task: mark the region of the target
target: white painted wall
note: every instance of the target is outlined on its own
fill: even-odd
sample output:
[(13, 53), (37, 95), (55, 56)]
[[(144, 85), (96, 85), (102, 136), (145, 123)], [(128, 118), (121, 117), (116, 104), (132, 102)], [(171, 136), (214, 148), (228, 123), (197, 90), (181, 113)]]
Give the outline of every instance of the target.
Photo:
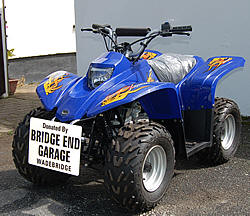
[(7, 39), (8, 50), (14, 48), (15, 57), (21, 57), (43, 55), (59, 53), (74, 52), (75, 50), (75, 32), (73, 32), (73, 25), (75, 24), (74, 5), (74, 0), (5, 0), (6, 9), (7, 31), (8, 38)]
[(241, 110), (243, 115), (250, 115), (250, 84), (249, 86), (250, 74), (249, 66), (250, 58), (250, 29), (249, 25), (250, 19), (250, 0), (244, 0), (239, 1), (231, 0), (211, 0), (207, 1), (193, 0), (186, 1), (184, 0), (160, 0), (156, 1), (148, 0), (139, 0), (135, 1), (123, 0), (124, 1), (110, 0), (101, 1), (95, 0), (75, 0), (77, 48), (77, 66), (79, 75), (85, 74), (90, 61), (97, 57), (105, 51), (103, 42), (100, 36), (80, 32), (81, 27), (89, 27), (93, 23), (106, 24), (110, 24), (114, 27), (144, 27), (159, 28), (161, 23), (167, 20), (174, 25), (185, 25), (192, 24), (193, 28), (192, 36), (189, 38), (185, 37), (159, 38), (152, 42), (150, 48), (165, 52), (171, 52), (197, 55), (206, 59), (212, 56), (221, 55), (231, 55), (242, 56), (246, 59), (245, 72), (237, 73), (227, 78), (217, 92), (217, 95), (232, 98), (240, 105)]

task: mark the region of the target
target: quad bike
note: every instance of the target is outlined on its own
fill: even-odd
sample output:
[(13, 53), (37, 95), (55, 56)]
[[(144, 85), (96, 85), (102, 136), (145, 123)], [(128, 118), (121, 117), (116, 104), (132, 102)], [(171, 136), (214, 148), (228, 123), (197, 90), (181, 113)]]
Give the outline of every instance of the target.
[[(167, 22), (161, 25), (161, 29), (152, 31), (148, 28), (118, 28), (113, 31), (110, 25), (103, 25), (93, 24), (91, 28), (81, 29), (102, 35), (108, 51), (92, 62), (85, 77), (80, 77), (72, 73), (61, 71), (53, 73), (44, 79), (37, 88), (37, 93), (44, 107), (32, 110), (18, 126), (14, 134), (13, 147), (13, 156), (15, 164), (20, 174), (26, 179), (36, 184), (57, 184), (66, 182), (72, 175), (79, 175), (80, 166), (94, 167), (100, 165), (104, 167), (104, 184), (111, 197), (123, 206), (133, 211), (149, 209), (153, 207), (161, 200), (167, 189), (174, 172), (175, 160), (187, 158), (195, 154), (204, 162), (214, 164), (220, 164), (229, 160), (235, 153), (240, 142), (241, 122), (240, 112), (236, 103), (231, 100), (223, 98), (215, 98), (216, 83), (224, 76), (238, 67), (243, 67), (245, 61), (242, 57), (226, 56), (211, 57), (206, 61), (197, 56), (173, 54), (165, 54), (152, 50), (145, 50), (149, 43), (158, 36), (167, 37), (174, 35), (180, 35), (189, 36), (188, 31), (193, 31), (191, 26), (173, 27)], [(136, 36), (141, 38), (130, 43), (126, 42), (118, 43), (117, 39), (122, 36)], [(139, 43), (138, 51), (134, 51), (134, 45)]]

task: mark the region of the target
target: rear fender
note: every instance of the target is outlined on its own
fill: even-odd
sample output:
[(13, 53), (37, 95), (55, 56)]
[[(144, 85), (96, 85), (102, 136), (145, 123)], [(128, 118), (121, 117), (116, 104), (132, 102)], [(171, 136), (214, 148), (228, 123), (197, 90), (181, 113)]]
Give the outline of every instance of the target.
[(214, 104), (215, 92), (217, 84), (219, 80), (230, 72), (233, 71), (239, 67), (243, 67), (245, 62), (244, 58), (240, 57), (226, 56), (221, 56), (215, 57), (210, 58), (200, 67), (195, 70), (179, 87), (181, 92), (184, 110), (190, 110), (211, 109)]
[(37, 94), (45, 108), (48, 110), (52, 110), (53, 108), (57, 106), (58, 103), (64, 94), (78, 81), (80, 77), (74, 74), (64, 71), (58, 71), (51, 74), (44, 79), (39, 85), (36, 90)]
[(185, 80), (179, 87), (183, 104), (185, 135), (186, 140), (193, 142), (211, 142), (212, 138), (213, 118), (213, 109), (215, 97), (215, 92), (218, 81), (226, 75), (236, 70), (240, 67), (244, 66), (245, 61), (242, 57), (224, 56), (214, 57), (208, 59), (204, 64), (199, 67), (189, 76)]
[(103, 112), (128, 103), (138, 100), (150, 118), (155, 119), (172, 119), (181, 118), (181, 112), (180, 105), (176, 88), (174, 84), (170, 83), (150, 82), (152, 83), (143, 83), (137, 84), (133, 83), (129, 85), (120, 86), (118, 89), (112, 89), (111, 92), (106, 93), (100, 96), (96, 102), (91, 106), (87, 113), (87, 116), (93, 116)]

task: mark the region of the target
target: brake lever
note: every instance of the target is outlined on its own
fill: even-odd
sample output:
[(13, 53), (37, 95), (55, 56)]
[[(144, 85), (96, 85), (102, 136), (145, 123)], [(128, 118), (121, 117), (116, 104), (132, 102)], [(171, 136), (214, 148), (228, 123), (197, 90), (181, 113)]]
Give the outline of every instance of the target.
[(160, 36), (165, 37), (172, 36), (172, 32), (166, 31), (164, 33), (164, 31), (160, 33)]
[(100, 33), (100, 30), (98, 29), (92, 29), (92, 32), (95, 33)]
[(82, 33), (84, 31), (90, 31), (94, 33), (101, 33), (99, 29), (95, 29), (87, 28), (85, 29), (81, 29)]
[(184, 35), (189, 36), (190, 36), (190, 33), (184, 32), (172, 32), (172, 34)]

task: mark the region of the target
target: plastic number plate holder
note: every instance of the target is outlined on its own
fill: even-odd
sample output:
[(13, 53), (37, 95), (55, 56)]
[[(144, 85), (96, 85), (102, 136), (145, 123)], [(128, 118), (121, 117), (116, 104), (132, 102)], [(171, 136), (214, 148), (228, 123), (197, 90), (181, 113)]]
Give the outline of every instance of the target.
[(66, 173), (72, 175), (78, 176), (80, 167), (80, 160), (81, 144), (82, 126), (73, 125), (41, 119), (32, 117), (30, 121), (29, 142), (28, 162), (33, 165), (60, 172)]

